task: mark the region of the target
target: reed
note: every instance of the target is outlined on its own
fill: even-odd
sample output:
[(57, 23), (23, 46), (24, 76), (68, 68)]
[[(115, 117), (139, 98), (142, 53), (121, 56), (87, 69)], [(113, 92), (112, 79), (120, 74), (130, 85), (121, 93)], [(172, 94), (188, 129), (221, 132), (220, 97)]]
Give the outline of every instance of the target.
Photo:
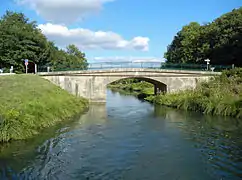
[(242, 68), (236, 68), (236, 69), (224, 71), (221, 75), (208, 82), (201, 83), (198, 87), (193, 90), (189, 90), (175, 93), (160, 95), (156, 97), (148, 97), (147, 100), (151, 101), (157, 104), (164, 105), (177, 108), (186, 110), (199, 111), (207, 114), (211, 114), (227, 116), (232, 116), (238, 118), (242, 118)]

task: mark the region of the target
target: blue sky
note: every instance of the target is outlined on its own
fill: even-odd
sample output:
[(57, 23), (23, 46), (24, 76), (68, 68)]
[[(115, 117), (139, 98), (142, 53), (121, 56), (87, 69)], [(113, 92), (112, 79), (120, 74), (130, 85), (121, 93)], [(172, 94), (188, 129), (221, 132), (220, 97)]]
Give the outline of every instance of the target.
[(135, 59), (139, 60), (144, 59), (148, 61), (153, 60), (161, 60), (168, 44), (170, 44), (175, 34), (185, 25), (193, 21), (201, 23), (209, 22), (223, 14), (230, 11), (235, 8), (242, 6), (242, 0), (170, 0), (166, 1), (162, 0), (106, 0), (1, 0), (0, 9), (0, 14), (3, 15), (6, 10), (11, 10), (25, 13), (31, 20), (36, 20), (45, 35), (51, 40), (55, 41), (59, 47), (64, 47), (71, 43), (75, 44), (83, 51), (87, 54), (89, 61), (96, 60), (96, 61), (111, 60), (116, 61), (124, 59)]

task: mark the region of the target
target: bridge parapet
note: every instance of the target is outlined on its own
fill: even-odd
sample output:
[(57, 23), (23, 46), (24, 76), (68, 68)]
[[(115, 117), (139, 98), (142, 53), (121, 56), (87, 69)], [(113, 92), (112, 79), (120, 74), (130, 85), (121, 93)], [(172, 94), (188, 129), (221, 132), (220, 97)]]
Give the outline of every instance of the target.
[(192, 75), (199, 75), (212, 76), (219, 75), (222, 73), (220, 72), (202, 71), (197, 71), (181, 70), (177, 70), (159, 69), (154, 69), (136, 68), (117, 68), (119, 69), (114, 69), (96, 70), (88, 70), (70, 71), (66, 71), (48, 72), (43, 72), (37, 73), (42, 76), (49, 75), (66, 75), (79, 74), (79, 75), (83, 74), (92, 75), (105, 74), (109, 74), (128, 73), (132, 73), (136, 72), (158, 74), (162, 73), (171, 74), (176, 74), (183, 75), (181, 74)]

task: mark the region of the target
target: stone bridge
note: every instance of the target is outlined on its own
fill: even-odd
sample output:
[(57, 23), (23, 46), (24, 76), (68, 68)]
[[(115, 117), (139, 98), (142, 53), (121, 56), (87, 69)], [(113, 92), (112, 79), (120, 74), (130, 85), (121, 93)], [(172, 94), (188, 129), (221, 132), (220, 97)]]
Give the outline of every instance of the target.
[(73, 71), (51, 72), (38, 73), (39, 75), (55, 84), (59, 86), (65, 90), (77, 96), (81, 96), (87, 98), (91, 102), (106, 102), (106, 93), (107, 85), (117, 80), (131, 78), (135, 78), (152, 83), (154, 86), (154, 94), (157, 94), (161, 92), (165, 92), (169, 93), (189, 89), (194, 89), (199, 81), (205, 81), (216, 75), (221, 74), (219, 73), (204, 71), (193, 71), (175, 70), (153, 69), (147, 69), (135, 68), (131, 69), (121, 69), (99, 70)]

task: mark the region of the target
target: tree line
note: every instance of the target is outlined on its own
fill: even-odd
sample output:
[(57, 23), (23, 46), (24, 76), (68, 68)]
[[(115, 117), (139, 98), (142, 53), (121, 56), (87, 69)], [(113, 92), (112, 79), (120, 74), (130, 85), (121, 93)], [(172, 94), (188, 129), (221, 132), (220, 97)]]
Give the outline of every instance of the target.
[(242, 66), (242, 7), (241, 7), (223, 15), (212, 22), (201, 25), (196, 22), (192, 22), (184, 27), (177, 33), (172, 42), (168, 47), (166, 52), (164, 56), (167, 60), (167, 63), (188, 64), (204, 64), (204, 59), (210, 59), (211, 64), (218, 65), (229, 65)]
[(46, 38), (38, 27), (36, 21), (31, 21), (22, 13), (8, 11), (0, 18), (0, 69), (5, 68), (7, 71), (12, 65), (14, 67), (14, 71), (18, 73), (24, 72), (25, 69), (24, 60), (27, 59), (31, 62), (38, 65), (38, 67), (45, 67), (49, 66), (54, 69), (68, 68), (72, 68), (87, 69), (88, 65), (87, 60), (84, 53), (79, 50), (75, 45), (68, 45), (65, 50), (58, 48), (55, 43), (50, 41)]
[[(204, 64), (204, 59), (210, 59), (212, 65), (229, 65), (242, 66), (242, 7), (241, 7), (223, 15), (212, 22), (201, 25), (196, 22), (192, 22), (184, 27), (177, 33), (172, 42), (168, 47), (164, 56), (167, 60), (167, 63), (176, 64)], [(88, 65), (85, 53), (81, 52), (75, 45), (68, 45), (65, 50), (58, 48), (55, 43), (50, 41), (46, 38), (38, 27), (36, 21), (31, 21), (22, 13), (7, 11), (0, 19), (0, 68), (5, 68), (8, 70), (13, 65), (15, 72), (24, 72), (25, 68), (24, 63), (24, 59), (28, 59), (32, 62), (40, 67), (45, 67), (49, 66), (53, 69), (63, 69), (70, 68), (87, 69)]]

